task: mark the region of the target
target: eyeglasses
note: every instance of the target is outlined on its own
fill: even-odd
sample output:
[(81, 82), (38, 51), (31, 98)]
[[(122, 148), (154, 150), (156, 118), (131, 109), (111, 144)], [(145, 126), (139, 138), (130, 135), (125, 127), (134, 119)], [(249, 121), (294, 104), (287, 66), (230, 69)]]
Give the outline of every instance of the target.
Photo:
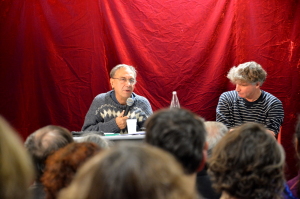
[(113, 79), (117, 79), (123, 84), (125, 84), (128, 80), (131, 85), (137, 84), (136, 83), (137, 81), (135, 79), (131, 78), (132, 79), (127, 79), (123, 77), (119, 78), (111, 78)]

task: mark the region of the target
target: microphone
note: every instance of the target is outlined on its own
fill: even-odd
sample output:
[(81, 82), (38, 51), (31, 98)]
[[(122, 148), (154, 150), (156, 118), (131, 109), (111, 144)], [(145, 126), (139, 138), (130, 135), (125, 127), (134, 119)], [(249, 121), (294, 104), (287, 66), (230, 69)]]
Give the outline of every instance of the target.
[(133, 105), (134, 101), (132, 98), (128, 98), (126, 102), (127, 105), (125, 111), (124, 115), (125, 117), (128, 113), (131, 106)]

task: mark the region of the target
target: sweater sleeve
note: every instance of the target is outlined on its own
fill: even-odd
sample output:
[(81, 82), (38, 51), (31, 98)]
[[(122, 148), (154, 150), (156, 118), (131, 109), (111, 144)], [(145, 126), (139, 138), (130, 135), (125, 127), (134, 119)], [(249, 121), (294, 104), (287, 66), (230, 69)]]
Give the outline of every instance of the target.
[(220, 96), (216, 111), (216, 121), (219, 122), (220, 122), (227, 126), (228, 130), (229, 129), (233, 127), (234, 127), (232, 123), (232, 117), (230, 113), (230, 105), (229, 98), (227, 98), (226, 93), (224, 93)]
[(284, 112), (282, 104), (280, 100), (276, 98), (272, 103), (272, 104), (269, 109), (266, 120), (266, 128), (272, 131), (276, 134), (278, 134), (282, 123), (284, 118)]
[(104, 118), (101, 117), (101, 113), (100, 115), (97, 110), (98, 108), (99, 107), (105, 103), (104, 95), (101, 94), (97, 96), (96, 97), (93, 101), (85, 117), (85, 120), (82, 129), (82, 131), (97, 131), (108, 132), (119, 133), (120, 131), (119, 127), (117, 126), (115, 118), (113, 118), (110, 120), (106, 122), (104, 122)]
[(143, 97), (141, 101), (141, 109), (143, 109), (145, 113), (147, 118), (151, 115), (153, 114), (152, 108), (148, 100), (144, 97)]
[(144, 123), (149, 116), (152, 115), (153, 112), (150, 104), (148, 100), (144, 97), (142, 97), (140, 96), (138, 101), (138, 105), (136, 105), (140, 108), (142, 116), (141, 114), (139, 117), (143, 118), (141, 119), (138, 118), (137, 127), (138, 125), (138, 131), (142, 130), (141, 128), (143, 127)]

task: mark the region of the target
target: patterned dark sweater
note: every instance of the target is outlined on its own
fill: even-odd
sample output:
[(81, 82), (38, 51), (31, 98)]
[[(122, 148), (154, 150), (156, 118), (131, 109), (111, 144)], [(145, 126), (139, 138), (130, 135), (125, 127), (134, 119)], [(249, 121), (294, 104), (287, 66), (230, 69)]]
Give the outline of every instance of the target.
[(228, 128), (232, 128), (236, 126), (240, 125), (246, 122), (254, 122), (262, 124), (268, 129), (272, 131), (277, 135), (284, 118), (284, 113), (281, 101), (279, 99), (267, 92), (263, 91), (259, 99), (254, 102), (249, 102), (243, 98), (239, 97), (236, 91), (229, 91), (224, 93), (220, 96), (219, 101), (216, 112), (216, 121), (224, 123)]
[[(122, 111), (126, 109), (126, 105), (122, 105), (114, 101), (111, 96), (112, 91), (108, 91), (110, 92), (100, 94), (96, 96), (91, 105), (86, 115), (84, 123), (81, 131), (99, 131), (116, 133), (127, 134), (127, 128), (121, 129), (117, 126), (115, 118), (120, 115)], [(150, 104), (148, 100), (144, 97), (138, 95), (132, 92), (134, 100), (134, 104), (130, 107), (129, 111), (128, 116), (133, 119), (137, 118), (137, 131), (140, 131), (145, 121), (153, 112)]]

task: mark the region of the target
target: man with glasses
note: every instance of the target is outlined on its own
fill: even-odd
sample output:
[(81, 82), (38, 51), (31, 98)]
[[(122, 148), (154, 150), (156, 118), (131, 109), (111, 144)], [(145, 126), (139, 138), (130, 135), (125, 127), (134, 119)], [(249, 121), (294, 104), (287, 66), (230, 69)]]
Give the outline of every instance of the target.
[[(150, 104), (148, 100), (144, 97), (138, 95), (133, 92), (136, 82), (136, 72), (135, 67), (124, 64), (119, 64), (112, 69), (110, 73), (110, 82), (112, 90), (106, 93), (102, 93), (95, 97), (85, 118), (84, 124), (81, 131), (97, 131), (127, 134), (126, 121), (128, 118), (137, 119), (137, 131), (140, 131), (143, 126), (144, 122), (152, 113), (152, 109)], [(127, 107), (126, 102), (128, 98), (132, 98), (134, 102), (132, 106), (130, 106), (128, 114), (124, 115), (126, 107)]]

